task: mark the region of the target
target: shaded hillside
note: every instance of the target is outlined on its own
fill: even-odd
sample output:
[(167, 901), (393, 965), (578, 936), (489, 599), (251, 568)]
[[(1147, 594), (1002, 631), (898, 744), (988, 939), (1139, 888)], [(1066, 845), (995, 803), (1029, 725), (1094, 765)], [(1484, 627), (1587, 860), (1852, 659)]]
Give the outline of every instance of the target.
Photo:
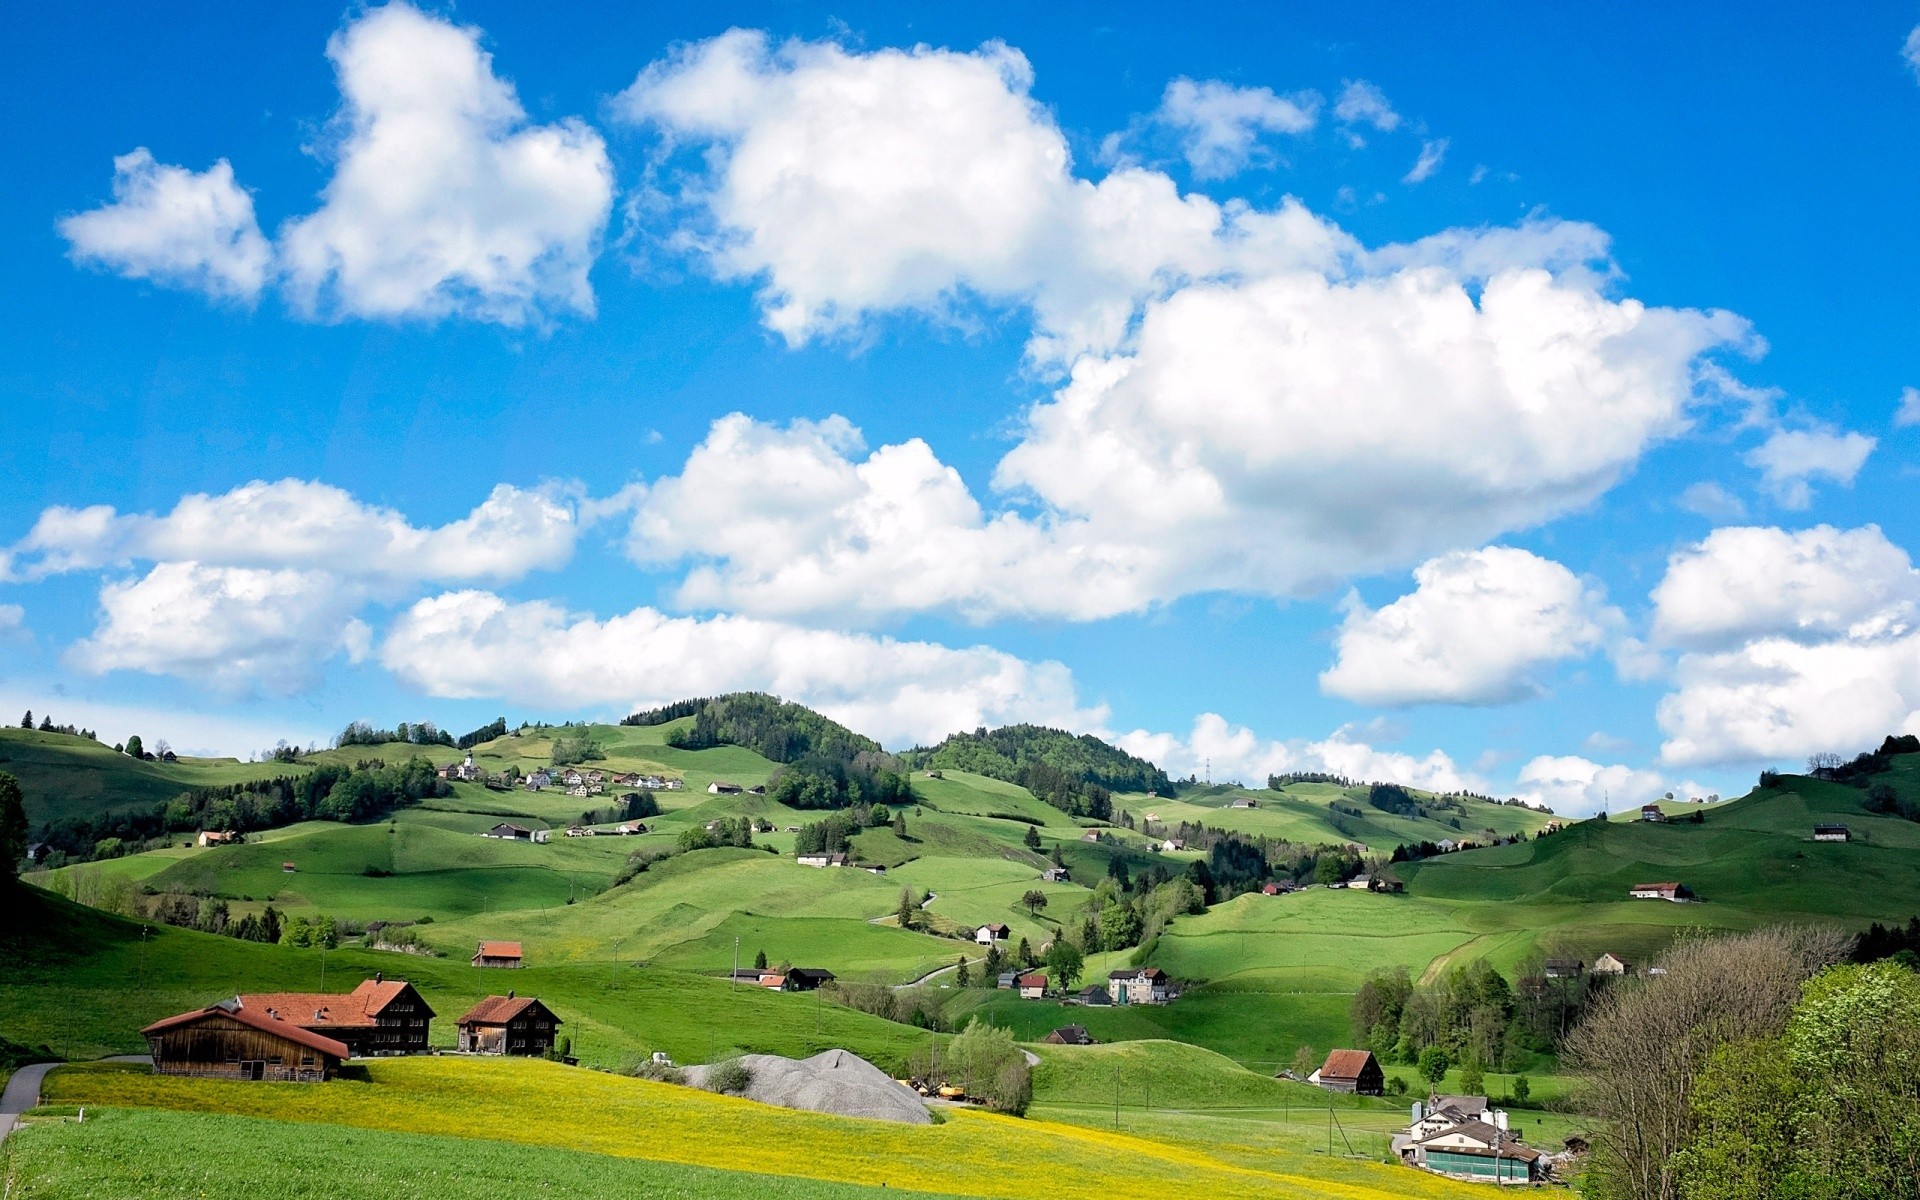
[(849, 762), (863, 754), (883, 754), (880, 744), (806, 707), (760, 693), (734, 693), (716, 697), (687, 700), (630, 715), (620, 721), (623, 726), (657, 726), (692, 716), (692, 723), (671, 731), (666, 742), (679, 749), (698, 750), (723, 745), (742, 746), (775, 763), (791, 763), (810, 757)]
[(73, 735), (0, 727), (0, 770), (14, 775), (22, 786), (28, 819), (35, 826), (60, 818), (91, 818), (101, 814), (162, 804), (190, 788), (219, 786), (298, 772), (301, 768), (278, 762), (243, 763), (236, 760), (183, 758), (171, 763), (140, 761), (91, 739)]
[(910, 754), (916, 768), (962, 770), (1030, 787), (1035, 767), (1049, 768), (1080, 784), (1103, 788), (1109, 791), (1173, 795), (1173, 786), (1163, 769), (1090, 735), (1074, 735), (1061, 730), (1025, 724), (952, 735), (933, 748), (918, 748)]

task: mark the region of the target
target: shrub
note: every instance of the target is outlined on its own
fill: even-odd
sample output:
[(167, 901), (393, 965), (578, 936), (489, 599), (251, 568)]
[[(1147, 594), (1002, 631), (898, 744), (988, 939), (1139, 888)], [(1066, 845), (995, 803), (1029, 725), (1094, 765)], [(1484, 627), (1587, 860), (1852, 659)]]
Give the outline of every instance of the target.
[(724, 1062), (715, 1067), (707, 1076), (706, 1086), (710, 1090), (726, 1094), (737, 1095), (744, 1093), (751, 1087), (753, 1077), (751, 1069), (736, 1059)]

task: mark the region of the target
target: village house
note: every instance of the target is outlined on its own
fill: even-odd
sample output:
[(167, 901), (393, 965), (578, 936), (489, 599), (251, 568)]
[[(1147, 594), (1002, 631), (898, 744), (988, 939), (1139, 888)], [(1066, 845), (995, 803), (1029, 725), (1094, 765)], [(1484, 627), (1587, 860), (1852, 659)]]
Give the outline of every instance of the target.
[(351, 1052), (345, 1043), (243, 1006), (237, 998), (157, 1021), (141, 1030), (149, 1045), (154, 1073), (246, 1081), (323, 1082), (334, 1075)]
[(849, 865), (849, 856), (843, 852), (813, 852), (795, 855), (798, 865), (817, 868), (842, 867)]
[(1399, 894), (1404, 892), (1405, 888), (1404, 881), (1391, 875), (1383, 874), (1376, 874), (1372, 878), (1369, 890), (1384, 894)]
[(1110, 971), (1107, 988), (1111, 1001), (1116, 1004), (1166, 1004), (1171, 998), (1171, 983), (1165, 972), (1156, 966)]
[(739, 784), (716, 781), (709, 784), (707, 790), (711, 794), (740, 794), (743, 789)]
[(1814, 826), (1813, 839), (1817, 842), (1850, 842), (1850, 828), (1843, 824), (1818, 824)]
[(1586, 965), (1582, 960), (1556, 957), (1546, 959), (1543, 968), (1544, 977), (1549, 979), (1570, 978), (1577, 978), (1586, 972)]
[(1645, 804), (1640, 811), (1640, 820), (1647, 822), (1658, 823), (1666, 821), (1666, 817), (1657, 804)]
[(784, 974), (776, 972), (759, 973), (757, 980), (757, 985), (770, 990), (781, 991), (786, 990), (787, 979)]
[(519, 968), (523, 966), (522, 944), (518, 942), (482, 940), (478, 944), (478, 948), (472, 959), (472, 966), (490, 968)]
[(543, 1056), (553, 1048), (558, 1027), (562, 1022), (536, 997), (518, 997), (511, 991), (505, 996), (488, 996), (458, 1020), (459, 1050), (466, 1053), (523, 1056)]
[(1228, 805), (1232, 809), (1252, 809), (1257, 807), (1257, 802), (1254, 798), (1242, 796), (1235, 799)]
[(1111, 1006), (1113, 1001), (1107, 989), (1095, 983), (1083, 989), (1076, 995), (1080, 1003), (1086, 1006)]
[(1298, 885), (1291, 880), (1283, 880), (1269, 881), (1263, 886), (1262, 893), (1269, 896), (1284, 895), (1293, 893), (1299, 890)]
[(1460, 843), (1453, 839), (1444, 837), (1435, 844), (1437, 849), (1444, 853), (1449, 853), (1460, 849)]
[(1048, 977), (1043, 973), (1027, 973), (1019, 976), (1017, 982), (1020, 998), (1025, 999), (1042, 999), (1047, 991)]
[(1182, 839), (1163, 839), (1158, 846), (1160, 851), (1168, 853), (1184, 850), (1186, 845)]
[(566, 794), (571, 797), (580, 798), (586, 798), (592, 794), (590, 787), (584, 783), (570, 785), (566, 790)]
[(196, 838), (196, 845), (203, 848), (224, 845), (238, 841), (240, 836), (230, 831), (201, 831)]
[(1061, 883), (1070, 882), (1070, 876), (1066, 867), (1051, 867), (1042, 872), (1041, 877), (1043, 882)]
[(1433, 1095), (1423, 1104), (1416, 1102), (1413, 1111), (1416, 1116), (1408, 1131), (1410, 1142), (1432, 1136), (1449, 1128), (1475, 1121), (1491, 1124), (1505, 1123), (1505, 1114), (1495, 1115), (1484, 1096), (1444, 1095)]
[(1364, 873), (1353, 876), (1343, 886), (1348, 889), (1370, 890), (1373, 881), (1371, 875)]
[(1016, 988), (1018, 980), (1022, 972), (1015, 970), (1002, 971), (997, 977), (996, 986), (998, 990), (1010, 990)]
[(1590, 969), (1594, 975), (1623, 976), (1630, 973), (1631, 968), (1627, 961), (1611, 952), (1605, 952), (1594, 961)]
[(1052, 1030), (1042, 1041), (1047, 1044), (1058, 1045), (1094, 1045), (1095, 1041), (1084, 1027), (1077, 1025), (1070, 1025)]
[(482, 836), (490, 838), (506, 840), (532, 840), (532, 831), (526, 827), (517, 824), (502, 822), (492, 827)]
[(671, 778), (664, 781), (660, 790), (683, 790), (685, 786), (685, 779), (675, 778)]
[(787, 970), (784, 990), (800, 992), (816, 990), (826, 983), (835, 981), (836, 977), (829, 969), (796, 967)]
[(1007, 925), (999, 923), (992, 923), (978, 927), (975, 933), (975, 940), (978, 945), (989, 946), (998, 941), (1006, 941), (1011, 931)]
[(1096, 830), (1089, 830), (1082, 835), (1081, 841), (1093, 843), (1100, 841), (1100, 833)]
[(1657, 882), (1653, 883), (1637, 883), (1630, 888), (1630, 898), (1665, 900), (1673, 902), (1683, 902), (1692, 897), (1691, 891), (1683, 884), (1676, 882)]
[(1335, 1049), (1330, 1052), (1322, 1067), (1309, 1076), (1309, 1081), (1325, 1090), (1363, 1095), (1378, 1096), (1384, 1093), (1384, 1074), (1373, 1054), (1366, 1050)]
[(311, 993), (273, 993), (241, 994), (234, 999), (241, 1010), (303, 1029), (344, 1044), (354, 1058), (428, 1053), (430, 1020), (436, 1015), (410, 983), (402, 980), (388, 981), (378, 975), (345, 994)]
[(616, 832), (621, 835), (626, 836), (648, 833), (648, 827), (642, 822), (636, 820), (624, 822), (616, 826)]
[[(1392, 1147), (1406, 1165), (1465, 1180), (1517, 1185), (1541, 1182), (1546, 1178), (1546, 1158), (1506, 1129), (1506, 1113), (1485, 1111), (1481, 1099), (1482, 1112), (1471, 1116), (1450, 1105), (1437, 1107), (1436, 1111), (1421, 1117), (1421, 1106), (1415, 1105), (1416, 1120), (1407, 1134), (1395, 1136)], [(1441, 1098), (1445, 1100), (1477, 1100), (1481, 1098)]]
[(578, 770), (569, 768), (558, 775), (558, 780), (562, 786), (570, 788), (584, 784), (585, 778)]
[(523, 778), (523, 787), (529, 791), (538, 792), (552, 785), (552, 777), (547, 771), (536, 771)]

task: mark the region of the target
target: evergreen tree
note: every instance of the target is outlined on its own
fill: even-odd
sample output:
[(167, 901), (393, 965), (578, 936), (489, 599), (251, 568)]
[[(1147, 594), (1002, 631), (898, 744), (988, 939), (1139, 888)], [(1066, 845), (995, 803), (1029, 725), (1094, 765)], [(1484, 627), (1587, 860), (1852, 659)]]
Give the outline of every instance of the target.
[(1024, 844), (1031, 850), (1038, 850), (1041, 845), (1041, 839), (1037, 827), (1028, 826), (1023, 838)]
[(965, 988), (970, 985), (970, 978), (968, 960), (964, 954), (958, 958), (956, 977), (956, 987)]
[(19, 862), (25, 858), (28, 833), (28, 823), (24, 808), (24, 797), (16, 778), (12, 774), (0, 773), (0, 881), (10, 880), (15, 876)]
[(144, 758), (142, 741), (139, 735), (130, 735), (125, 744), (125, 753), (136, 760)]
[(912, 929), (914, 925), (915, 908), (911, 891), (904, 887), (899, 898), (898, 922), (901, 929)]
[(21, 721), (20, 728), (30, 730), (33, 728), (33, 714), (29, 708)]
[(757, 951), (753, 965), (756, 970), (764, 971), (767, 967), (768, 961), (765, 951), (762, 949)]

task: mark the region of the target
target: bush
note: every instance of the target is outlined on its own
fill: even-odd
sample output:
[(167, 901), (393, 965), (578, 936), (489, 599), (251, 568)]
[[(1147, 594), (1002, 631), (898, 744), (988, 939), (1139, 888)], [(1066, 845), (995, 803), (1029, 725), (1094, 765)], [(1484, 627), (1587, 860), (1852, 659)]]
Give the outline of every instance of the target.
[(633, 1069), (631, 1073), (634, 1077), (651, 1081), (684, 1086), (686, 1080), (684, 1072), (676, 1067), (648, 1059)]
[(708, 1090), (733, 1095), (742, 1094), (751, 1087), (753, 1077), (751, 1069), (737, 1059), (721, 1063), (708, 1074), (706, 1084)]

